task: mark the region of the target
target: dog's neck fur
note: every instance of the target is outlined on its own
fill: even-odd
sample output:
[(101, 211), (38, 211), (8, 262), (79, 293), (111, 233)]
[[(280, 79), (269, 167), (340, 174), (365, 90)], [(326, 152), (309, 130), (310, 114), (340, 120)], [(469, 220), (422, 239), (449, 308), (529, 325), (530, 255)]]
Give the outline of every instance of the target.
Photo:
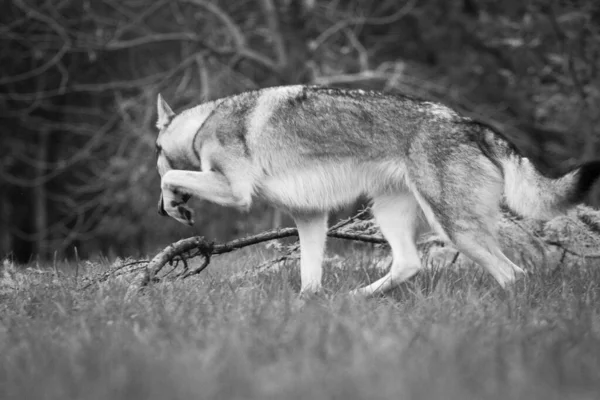
[(205, 121), (214, 109), (215, 102), (208, 102), (186, 110), (175, 116), (169, 125), (162, 134), (160, 142), (163, 150), (173, 165), (173, 169), (190, 169), (199, 170), (201, 167), (199, 156), (196, 152), (195, 147), (196, 136)]

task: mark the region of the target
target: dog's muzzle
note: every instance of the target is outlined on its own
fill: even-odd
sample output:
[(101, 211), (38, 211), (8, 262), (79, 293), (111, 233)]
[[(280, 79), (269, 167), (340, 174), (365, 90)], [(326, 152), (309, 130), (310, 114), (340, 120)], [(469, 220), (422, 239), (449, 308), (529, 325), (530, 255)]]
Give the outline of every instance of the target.
[(158, 203), (158, 214), (162, 216), (167, 216), (167, 213), (164, 208), (164, 203), (162, 194), (161, 192), (160, 197)]

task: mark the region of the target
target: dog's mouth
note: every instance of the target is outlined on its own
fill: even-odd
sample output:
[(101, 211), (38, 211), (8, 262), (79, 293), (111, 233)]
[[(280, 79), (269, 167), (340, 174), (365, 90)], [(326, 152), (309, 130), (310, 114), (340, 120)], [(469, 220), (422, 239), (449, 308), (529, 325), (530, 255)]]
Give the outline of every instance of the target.
[(158, 203), (158, 214), (162, 216), (166, 216), (168, 215), (165, 209), (164, 208), (164, 202), (163, 197), (161, 192), (160, 197)]

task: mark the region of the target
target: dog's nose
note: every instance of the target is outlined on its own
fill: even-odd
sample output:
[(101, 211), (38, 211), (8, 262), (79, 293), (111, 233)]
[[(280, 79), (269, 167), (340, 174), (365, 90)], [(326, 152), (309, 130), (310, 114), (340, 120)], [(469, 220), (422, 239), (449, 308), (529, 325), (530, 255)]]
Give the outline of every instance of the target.
[(158, 214), (162, 216), (167, 216), (167, 214), (164, 208), (164, 203), (162, 193), (161, 193), (158, 204)]

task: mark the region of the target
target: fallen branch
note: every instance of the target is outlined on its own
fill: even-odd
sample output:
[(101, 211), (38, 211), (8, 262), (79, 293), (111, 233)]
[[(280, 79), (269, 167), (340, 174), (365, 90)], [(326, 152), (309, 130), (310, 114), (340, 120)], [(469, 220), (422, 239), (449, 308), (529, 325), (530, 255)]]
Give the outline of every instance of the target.
[[(183, 239), (168, 246), (154, 257), (147, 265), (145, 274), (141, 282), (141, 286), (160, 281), (157, 274), (169, 263), (185, 262), (191, 258), (202, 256), (204, 260), (200, 267), (190, 270), (186, 267), (183, 271), (175, 275), (174, 278), (184, 278), (201, 273), (209, 264), (212, 256), (228, 253), (245, 247), (268, 241), (298, 236), (297, 228), (284, 228), (271, 230), (254, 235), (238, 239), (222, 244), (215, 244), (200, 236)], [(344, 231), (342, 229), (367, 214), (369, 210), (363, 210), (357, 214), (332, 226), (327, 232), (327, 236), (335, 238), (378, 244), (386, 243), (382, 236)]]
[(156, 255), (149, 263), (146, 268), (146, 275), (142, 281), (142, 286), (158, 281), (157, 275), (167, 263), (171, 263), (178, 258), (181, 260), (202, 256), (205, 260), (201, 267), (194, 270), (192, 272), (184, 270), (180, 277), (187, 277), (199, 273), (208, 266), (211, 256), (227, 253), (248, 246), (271, 240), (284, 238), (297, 235), (297, 230), (294, 228), (284, 228), (265, 232), (255, 235), (235, 240), (222, 244), (215, 244), (206, 240), (204, 237), (199, 236), (183, 239), (170, 245)]

